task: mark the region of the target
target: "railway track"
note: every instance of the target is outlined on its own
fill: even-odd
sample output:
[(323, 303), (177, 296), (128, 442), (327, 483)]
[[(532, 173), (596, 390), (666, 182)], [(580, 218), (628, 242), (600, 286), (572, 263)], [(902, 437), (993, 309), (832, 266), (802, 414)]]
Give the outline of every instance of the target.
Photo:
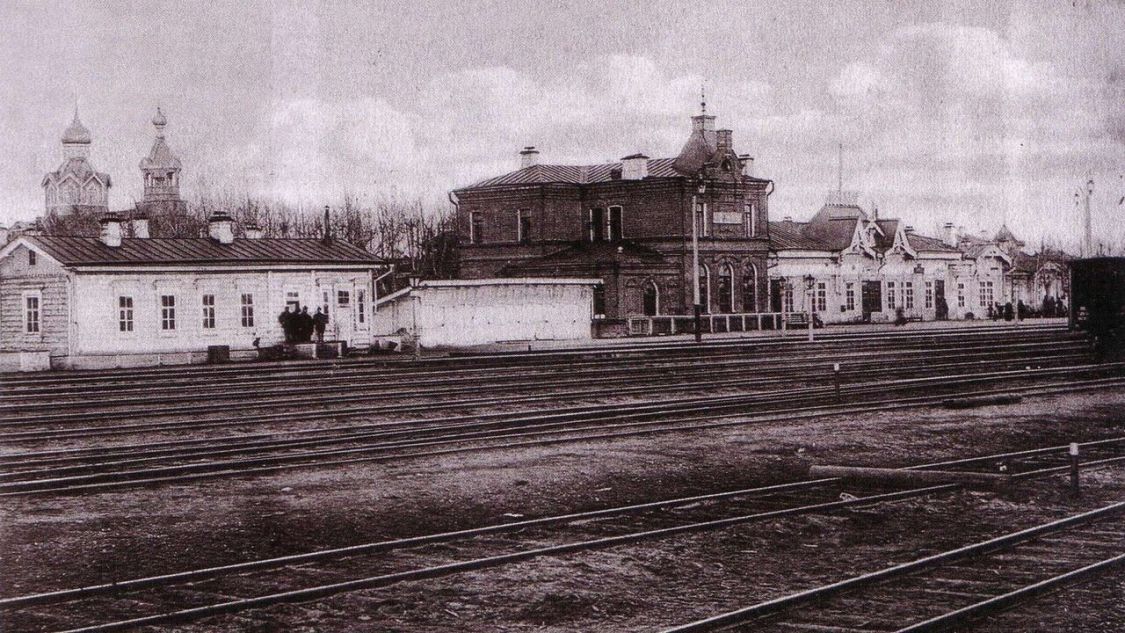
[[(642, 399), (665, 398), (678, 391), (687, 397), (702, 391), (713, 393), (744, 393), (811, 389), (838, 381), (842, 385), (906, 375), (919, 376), (1078, 365), (1088, 360), (1085, 351), (1063, 347), (1047, 350), (1025, 350), (976, 353), (963, 350), (906, 357), (902, 356), (843, 364), (837, 377), (820, 361), (820, 372), (808, 371), (805, 364), (773, 370), (755, 370), (751, 379), (747, 377), (748, 367), (712, 368), (700, 372), (656, 371), (631, 377), (614, 376), (626, 384), (608, 383), (602, 371), (593, 379), (558, 378), (537, 380), (529, 386), (517, 382), (491, 388), (486, 384), (457, 386), (455, 397), (444, 398), (445, 391), (431, 389), (414, 393), (414, 398), (403, 402), (388, 394), (370, 393), (366, 387), (355, 387), (336, 396), (276, 397), (265, 398), (256, 394), (240, 394), (241, 404), (194, 404), (195, 396), (177, 396), (181, 402), (189, 399), (193, 404), (178, 406), (137, 405), (133, 411), (108, 413), (74, 412), (58, 414), (45, 405), (45, 411), (24, 414), (14, 419), (0, 419), (0, 440), (9, 443), (128, 434), (140, 432), (175, 431), (293, 422), (287, 409), (301, 406), (302, 420), (405, 414), (416, 420), (436, 412), (454, 410), (465, 412), (503, 408), (507, 412), (517, 405), (526, 408), (547, 403), (557, 408), (568, 402), (619, 400), (628, 396)], [(221, 416), (204, 417), (201, 410)], [(178, 417), (184, 420), (163, 420)]]
[[(359, 397), (409, 400), (423, 396), (428, 398), (479, 394), (483, 389), (508, 393), (533, 392), (552, 388), (605, 386), (606, 364), (589, 367), (552, 367), (534, 370), (498, 369), (487, 373), (415, 372), (387, 377), (366, 373), (342, 376), (325, 375), (310, 382), (309, 377), (256, 379), (243, 383), (197, 386), (184, 393), (184, 385), (158, 383), (139, 387), (120, 387), (106, 394), (77, 387), (65, 392), (34, 392), (0, 396), (0, 426), (82, 421), (109, 415), (126, 418), (146, 413), (166, 416), (215, 412), (234, 407), (295, 406), (346, 401)], [(743, 384), (751, 370), (755, 380), (830, 376), (833, 362), (840, 362), (843, 378), (900, 363), (967, 361), (1025, 361), (1033, 363), (1089, 358), (1089, 347), (1084, 341), (1047, 339), (1040, 341), (973, 342), (904, 350), (851, 350), (844, 360), (839, 353), (790, 354), (781, 359), (745, 354), (686, 362), (665, 361), (612, 365), (615, 379), (623, 386), (637, 382), (667, 385), (705, 372), (717, 381), (742, 379)], [(155, 412), (154, 405), (168, 405)]]
[[(455, 418), (425, 429), (410, 421), (328, 438), (293, 440), (256, 439), (243, 445), (232, 439), (219, 445), (139, 446), (115, 452), (89, 453), (61, 457), (58, 453), (9, 457), (0, 476), (0, 496), (97, 491), (128, 486), (193, 481), (206, 478), (250, 476), (307, 468), (317, 468), (446, 454), (622, 437), (760, 423), (763, 419), (747, 414), (764, 411), (796, 417), (879, 410), (934, 404), (969, 387), (977, 387), (974, 395), (1023, 392), (1041, 394), (1125, 386), (1121, 365), (1094, 366), (1000, 372), (953, 377), (945, 376), (851, 385), (837, 393), (832, 389), (786, 390), (786, 400), (767, 394), (703, 397), (656, 403), (646, 402), (604, 407), (590, 407), (481, 421)], [(56, 460), (46, 465), (36, 464), (36, 459)], [(1043, 384), (1043, 380), (1063, 381), (1053, 386)], [(62, 466), (58, 459), (71, 460)]]
[[(839, 479), (819, 479), (509, 522), (477, 528), (383, 541), (140, 578), (116, 579), (110, 583), (0, 598), (0, 610), (18, 630), (44, 631), (67, 627), (69, 631), (120, 631), (146, 625), (177, 623), (284, 602), (311, 600), (345, 592), (477, 570), (540, 557), (557, 556), (725, 528), (758, 521), (881, 505), (958, 490), (956, 483), (899, 490), (870, 490), (859, 497), (841, 495), (845, 488)], [(1016, 462), (1066, 453), (1065, 445), (1034, 450), (971, 458), (975, 463)], [(1125, 437), (1083, 444), (1083, 451), (1095, 455), (1125, 447)], [(1024, 470), (1024, 477), (1042, 477), (1055, 471), (1051, 467)], [(912, 466), (916, 469), (948, 468), (948, 462)], [(960, 460), (964, 467), (972, 460)]]
[(663, 633), (697, 633), (720, 631), (791, 632), (797, 630), (811, 631), (924, 633), (962, 629), (971, 622), (1064, 587), (1125, 568), (1125, 502), (1118, 502), (1101, 508), (1009, 534), (785, 596), (668, 629)]
[(48, 394), (50, 389), (66, 390), (78, 386), (88, 389), (112, 389), (122, 386), (136, 385), (138, 381), (164, 380), (182, 386), (265, 376), (301, 376), (313, 368), (324, 374), (373, 371), (489, 370), (504, 367), (527, 367), (609, 361), (617, 363), (630, 359), (712, 357), (717, 354), (746, 352), (787, 353), (797, 350), (857, 349), (865, 345), (880, 346), (933, 345), (942, 341), (995, 340), (1024, 336), (1050, 336), (1080, 339), (1081, 335), (1068, 332), (1063, 324), (1024, 324), (1017, 326), (1001, 325), (967, 328), (961, 327), (918, 330), (898, 329), (866, 333), (818, 333), (816, 342), (808, 343), (802, 337), (721, 339), (703, 342), (632, 341), (623, 344), (571, 349), (481, 354), (464, 354), (418, 359), (375, 357), (312, 361), (265, 362), (212, 366), (196, 365), (134, 369), (78, 370), (31, 375), (20, 373), (0, 374), (0, 396), (33, 390)]

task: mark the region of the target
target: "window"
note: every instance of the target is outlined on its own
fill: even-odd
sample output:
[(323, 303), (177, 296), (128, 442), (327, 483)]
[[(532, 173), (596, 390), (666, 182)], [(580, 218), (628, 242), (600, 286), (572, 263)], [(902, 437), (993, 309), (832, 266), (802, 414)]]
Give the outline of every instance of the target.
[(755, 265), (751, 264), (744, 270), (742, 289), (742, 312), (757, 312), (757, 302), (756, 298), (757, 294), (757, 271)]
[(752, 202), (745, 205), (745, 217), (747, 225), (747, 237), (754, 237), (757, 235), (758, 219), (757, 204)]
[(934, 293), (933, 282), (927, 280), (924, 285), (924, 306), (926, 309), (930, 309), (934, 307)]
[(254, 327), (254, 312), (253, 293), (241, 293), (241, 323), (242, 327), (250, 328)]
[(957, 283), (958, 301), (958, 307), (964, 308), (966, 304), (965, 299), (965, 283)]
[(783, 312), (790, 313), (788, 312), (793, 312), (794, 305), (793, 289), (791, 284), (786, 284), (782, 299), (783, 301), (782, 306)]
[(531, 213), (529, 209), (521, 209), (517, 211), (517, 236), (518, 242), (525, 244), (531, 242), (531, 228), (532, 224)]
[(608, 239), (611, 241), (620, 241), (623, 237), (623, 216), (623, 208), (619, 206), (609, 207), (608, 226)]
[(733, 303), (733, 269), (729, 264), (721, 267), (719, 272), (718, 285), (718, 304), (719, 312), (725, 314), (729, 314), (734, 312)]
[(815, 289), (813, 312), (823, 312), (827, 310), (826, 295), (826, 282), (817, 282)]
[(28, 294), (24, 296), (25, 318), (25, 333), (30, 334), (38, 334), (41, 332), (40, 325), (40, 314), (41, 296), (37, 294)]
[[(300, 307), (299, 295), (299, 291), (287, 291), (286, 296), (285, 305), (293, 312), (299, 311)], [(325, 297), (325, 303), (327, 303), (327, 297)]]
[(659, 314), (659, 291), (654, 281), (650, 280), (644, 285), (643, 296), (643, 311), (646, 316), (653, 316)]
[(161, 295), (161, 329), (167, 331), (176, 330), (176, 300), (174, 295)]
[(699, 271), (698, 285), (699, 289), (699, 301), (703, 313), (710, 313), (710, 301), (711, 297), (710, 286), (710, 279), (709, 268), (705, 265), (701, 265)]
[(356, 295), (356, 306), (358, 323), (363, 324), (366, 320), (366, 298), (364, 289), (358, 289)]
[(37, 263), (37, 253), (32, 250), (28, 250), (28, 266), (35, 266)]
[(483, 225), (483, 218), (481, 212), (477, 211), (472, 211), (470, 214), (470, 244), (480, 244), (484, 242)]
[(711, 230), (710, 223), (706, 220), (708, 219), (707, 210), (707, 203), (700, 203), (699, 206), (698, 218), (699, 226), (699, 235), (703, 237), (709, 237), (711, 234)]
[(888, 310), (893, 310), (896, 305), (896, 289), (895, 282), (886, 282), (887, 290), (887, 301), (886, 306)]
[(349, 291), (341, 290), (337, 292), (337, 304), (340, 306), (348, 306), (350, 303), (350, 295)]
[(912, 282), (904, 282), (904, 287), (905, 309), (913, 309), (914, 305), (914, 299), (913, 286)]
[(593, 311), (595, 317), (605, 317), (605, 288), (603, 284), (597, 284), (593, 290)]
[(215, 296), (212, 294), (202, 295), (202, 325), (203, 329), (214, 329), (216, 325), (215, 312)]
[(851, 311), (855, 310), (855, 283), (846, 283), (845, 288), (845, 308), (847, 311)]
[(987, 307), (992, 305), (994, 301), (993, 288), (993, 281), (981, 281), (979, 287), (979, 291), (980, 307)]
[(605, 210), (601, 208), (594, 208), (590, 210), (589, 223), (590, 241), (595, 242), (603, 241), (605, 237)]
[(130, 332), (134, 331), (134, 304), (132, 296), (119, 296), (118, 300), (119, 320), (119, 331), (124, 332)]

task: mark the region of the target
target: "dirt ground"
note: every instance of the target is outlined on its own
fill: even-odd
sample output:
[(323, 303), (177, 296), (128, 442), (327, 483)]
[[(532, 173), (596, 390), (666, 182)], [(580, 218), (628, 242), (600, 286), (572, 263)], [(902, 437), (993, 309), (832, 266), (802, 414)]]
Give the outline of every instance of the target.
[[(810, 464), (903, 465), (1125, 435), (1124, 392), (1024, 399), (1020, 404), (954, 411), (923, 409), (766, 424), (638, 438), (419, 459), (68, 497), (0, 499), (0, 594), (7, 596), (391, 538), (503, 522), (506, 514), (538, 516), (774, 483), (804, 477)], [(1088, 474), (1086, 495), (1070, 500), (1060, 479), (1025, 485), (1005, 494), (962, 493), (897, 504), (884, 512), (869, 510), (789, 519), (551, 559), (538, 559), (494, 569), (208, 620), (174, 630), (209, 631), (624, 631), (655, 630), (817, 584), (1125, 498), (1125, 478), (1118, 469)], [(1023, 609), (987, 624), (987, 631), (1120, 631), (1124, 583), (1117, 577), (1044, 599), (1036, 609)]]

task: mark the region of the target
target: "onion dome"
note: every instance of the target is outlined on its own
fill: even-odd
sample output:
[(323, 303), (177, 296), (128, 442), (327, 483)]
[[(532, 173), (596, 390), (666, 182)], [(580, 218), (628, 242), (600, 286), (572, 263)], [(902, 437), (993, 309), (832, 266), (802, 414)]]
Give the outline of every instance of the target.
[(65, 129), (62, 139), (63, 144), (90, 144), (92, 140), (90, 132), (82, 123), (79, 118), (76, 108), (73, 122)]

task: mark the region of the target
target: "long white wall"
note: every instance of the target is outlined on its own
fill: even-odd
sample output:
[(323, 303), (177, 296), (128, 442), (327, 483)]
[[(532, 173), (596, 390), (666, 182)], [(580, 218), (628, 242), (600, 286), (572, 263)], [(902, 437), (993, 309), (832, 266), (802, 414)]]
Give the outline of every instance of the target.
[[(228, 345), (236, 349), (250, 348), (255, 338), (264, 346), (282, 342), (284, 337), (278, 318), (288, 300), (296, 300), (312, 314), (327, 303), (330, 319), (325, 338), (346, 340), (352, 345), (366, 345), (370, 340), (372, 308), (371, 271), (358, 269), (338, 271), (252, 271), (246, 270), (125, 273), (75, 273), (72, 277), (72, 339), (75, 354), (142, 353), (205, 350), (208, 345)], [(174, 297), (175, 323), (173, 328), (164, 328), (162, 300), (164, 296)], [(122, 328), (121, 297), (132, 298), (132, 330)], [(203, 299), (204, 295), (214, 296), (214, 327), (205, 327), (205, 313)], [(252, 300), (253, 320), (243, 323), (242, 296), (247, 294)]]
[(600, 280), (550, 279), (484, 279), (453, 281), (427, 282), (379, 306), (376, 321), (376, 332), (388, 336), (396, 333), (417, 334), (423, 347), (458, 347), (506, 341), (546, 339), (563, 340), (592, 338), (593, 287)]

